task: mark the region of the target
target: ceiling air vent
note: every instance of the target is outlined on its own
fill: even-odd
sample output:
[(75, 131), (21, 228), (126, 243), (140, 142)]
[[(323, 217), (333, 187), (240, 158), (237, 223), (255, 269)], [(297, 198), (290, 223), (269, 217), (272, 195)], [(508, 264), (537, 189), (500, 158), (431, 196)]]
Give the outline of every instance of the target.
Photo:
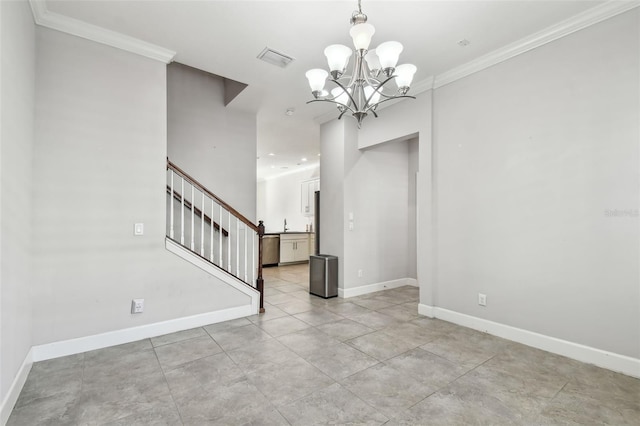
[(284, 68), (290, 64), (295, 59), (290, 56), (267, 47), (256, 57), (270, 64), (275, 65), (279, 67)]

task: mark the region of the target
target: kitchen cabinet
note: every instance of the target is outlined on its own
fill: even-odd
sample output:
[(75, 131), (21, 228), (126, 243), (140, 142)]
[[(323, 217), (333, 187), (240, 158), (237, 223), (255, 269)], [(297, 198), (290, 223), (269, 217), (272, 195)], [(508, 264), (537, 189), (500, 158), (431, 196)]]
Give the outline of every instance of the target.
[(315, 192), (320, 190), (320, 179), (312, 179), (314, 180), (303, 181), (301, 184), (301, 211), (304, 216), (314, 216), (314, 202), (315, 198), (314, 196)]
[(280, 239), (280, 259), (279, 263), (282, 264), (300, 262), (304, 262), (309, 260), (309, 238), (308, 234), (281, 234)]

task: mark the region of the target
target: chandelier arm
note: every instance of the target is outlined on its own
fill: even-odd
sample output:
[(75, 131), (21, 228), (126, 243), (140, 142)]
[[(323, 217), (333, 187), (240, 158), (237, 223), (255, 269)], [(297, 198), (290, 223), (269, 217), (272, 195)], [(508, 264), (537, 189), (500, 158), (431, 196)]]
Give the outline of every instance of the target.
[[(397, 76), (393, 75), (387, 78), (381, 83), (380, 82), (376, 90), (380, 89), (384, 86), (391, 80)], [(380, 94), (382, 94), (381, 91)]]
[[(331, 80), (341, 88), (343, 89), (344, 93), (346, 93), (348, 96), (351, 102), (354, 106), (358, 106), (355, 100), (351, 94), (347, 89), (346, 87), (342, 85), (339, 81), (335, 80)], [(355, 112), (354, 110), (347, 105), (345, 105), (348, 108), (353, 112), (351, 113)], [(337, 102), (333, 102), (342, 105), (344, 105)]]
[(316, 102), (327, 102), (332, 103), (345, 108), (345, 111), (342, 112), (341, 117), (347, 109), (353, 113), (357, 112), (347, 105), (334, 101), (336, 100), (328, 99), (312, 99), (314, 100), (307, 101), (306, 104), (308, 104)]
[(367, 113), (371, 111), (375, 114), (374, 110), (372, 109), (383, 103), (392, 100), (396, 99), (407, 98), (416, 99), (416, 97), (415, 96), (405, 95), (402, 95), (398, 96), (390, 97), (379, 102), (373, 105), (368, 106), (366, 110), (363, 112)]
[[(385, 97), (386, 98), (390, 98), (387, 96), (382, 94), (381, 90), (385, 84), (395, 77), (393, 74), (381, 83), (379, 83), (375, 89), (371, 94), (366, 100), (365, 105), (365, 111), (369, 111), (373, 107), (374, 107), (381, 102), (378, 102), (373, 105), (370, 105), (370, 101), (376, 93)], [(368, 83), (368, 80), (365, 75), (365, 79)]]

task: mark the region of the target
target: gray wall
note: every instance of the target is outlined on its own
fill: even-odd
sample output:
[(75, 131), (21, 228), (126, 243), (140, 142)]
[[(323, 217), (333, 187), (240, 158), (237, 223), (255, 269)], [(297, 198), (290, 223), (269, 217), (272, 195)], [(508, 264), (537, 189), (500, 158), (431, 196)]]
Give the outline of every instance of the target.
[(0, 316), (0, 401), (4, 401), (10, 387), (32, 344), (31, 312), (32, 308), (29, 285), (31, 221), (31, 181), (34, 108), (35, 37), (34, 23), (29, 5), (26, 1), (4, 2), (0, 3), (0, 50), (2, 59), (0, 69)]
[[(345, 139), (344, 204), (345, 226), (345, 288), (350, 288), (408, 277), (408, 183), (408, 146), (406, 142), (391, 142), (379, 145), (360, 151), (357, 147), (357, 138)], [(354, 226), (352, 232), (347, 228), (351, 212), (354, 218)], [(362, 270), (362, 277), (358, 277), (358, 270)], [(346, 124), (356, 126), (353, 120)]]
[[(34, 245), (33, 301), (34, 345), (79, 337), (249, 304), (247, 297), (170, 253), (164, 248), (166, 197), (165, 193), (166, 129), (166, 65), (83, 39), (43, 28), (37, 28), (36, 113), (36, 140), (34, 154)], [(129, 311), (131, 298), (145, 298), (145, 314), (131, 315)], [(145, 236), (133, 236), (133, 225), (136, 221), (145, 223)]]
[[(635, 10), (598, 24), (436, 90), (434, 102), (438, 173), (438, 306), (471, 315), (633, 357), (640, 357), (639, 217), (607, 217), (606, 210), (631, 210), (639, 208), (638, 176), (639, 164), (639, 11)], [(478, 291), (487, 294), (487, 308), (477, 306)]]
[(344, 289), (344, 189), (342, 184), (344, 175), (344, 155), (345, 121), (338, 121), (334, 120), (321, 126), (320, 139), (322, 156), (320, 158), (320, 169), (322, 170), (321, 183), (320, 218), (320, 253), (338, 256), (339, 260), (339, 287)]
[[(410, 226), (409, 201), (409, 146), (405, 139), (360, 149), (358, 145), (361, 132), (350, 118), (345, 119), (324, 124), (321, 129), (321, 167), (323, 171), (321, 179), (321, 252), (336, 255), (340, 258), (340, 288), (351, 289), (361, 286), (410, 277), (409, 264), (410, 239), (416, 241), (415, 232), (411, 237), (408, 233), (416, 228)], [(349, 230), (350, 215), (353, 215), (353, 230)], [(413, 207), (415, 213), (415, 197)], [(415, 264), (415, 249), (413, 253)]]
[(256, 181), (257, 127), (255, 114), (233, 110), (231, 106), (224, 107), (224, 81), (221, 77), (177, 63), (173, 63), (167, 66), (167, 104), (168, 158), (253, 222), (256, 222)]
[[(418, 145), (411, 150), (406, 166), (412, 173), (415, 166), (420, 170), (416, 180), (416, 245), (415, 250), (416, 256), (415, 277), (408, 265), (408, 278), (417, 278), (420, 289), (420, 302), (431, 306), (437, 296), (435, 284), (436, 260), (435, 251), (436, 231), (433, 226), (434, 216), (433, 202), (432, 198), (437, 190), (434, 185), (435, 164), (433, 159), (432, 138), (432, 90), (418, 94), (415, 100), (403, 102), (381, 110), (379, 119), (370, 118), (358, 133), (358, 148), (364, 149), (388, 142), (395, 143), (409, 141)], [(408, 257), (410, 250), (410, 239), (405, 242)], [(414, 163), (416, 154), (418, 158), (418, 165)]]
[[(627, 356), (640, 358), (640, 295), (638, 193), (640, 90), (639, 10), (635, 9), (553, 42), (408, 101), (381, 110), (379, 119), (367, 121), (357, 135), (360, 150), (393, 140), (403, 140), (418, 134), (420, 171), (417, 181), (418, 224), (417, 267), (421, 303), (462, 313)], [(488, 295), (486, 308), (477, 305), (478, 291)], [(329, 174), (323, 166), (323, 192)], [(335, 218), (341, 226), (346, 226), (346, 218)], [(349, 246), (345, 244), (345, 256), (349, 257)], [(618, 210), (622, 216), (610, 214)]]

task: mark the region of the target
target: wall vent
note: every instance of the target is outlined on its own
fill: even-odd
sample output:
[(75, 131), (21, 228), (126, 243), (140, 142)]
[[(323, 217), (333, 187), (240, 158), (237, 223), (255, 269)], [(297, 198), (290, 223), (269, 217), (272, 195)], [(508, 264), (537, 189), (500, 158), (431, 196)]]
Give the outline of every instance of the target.
[(292, 57), (283, 53), (267, 47), (256, 57), (268, 63), (279, 67), (284, 68), (296, 59)]

